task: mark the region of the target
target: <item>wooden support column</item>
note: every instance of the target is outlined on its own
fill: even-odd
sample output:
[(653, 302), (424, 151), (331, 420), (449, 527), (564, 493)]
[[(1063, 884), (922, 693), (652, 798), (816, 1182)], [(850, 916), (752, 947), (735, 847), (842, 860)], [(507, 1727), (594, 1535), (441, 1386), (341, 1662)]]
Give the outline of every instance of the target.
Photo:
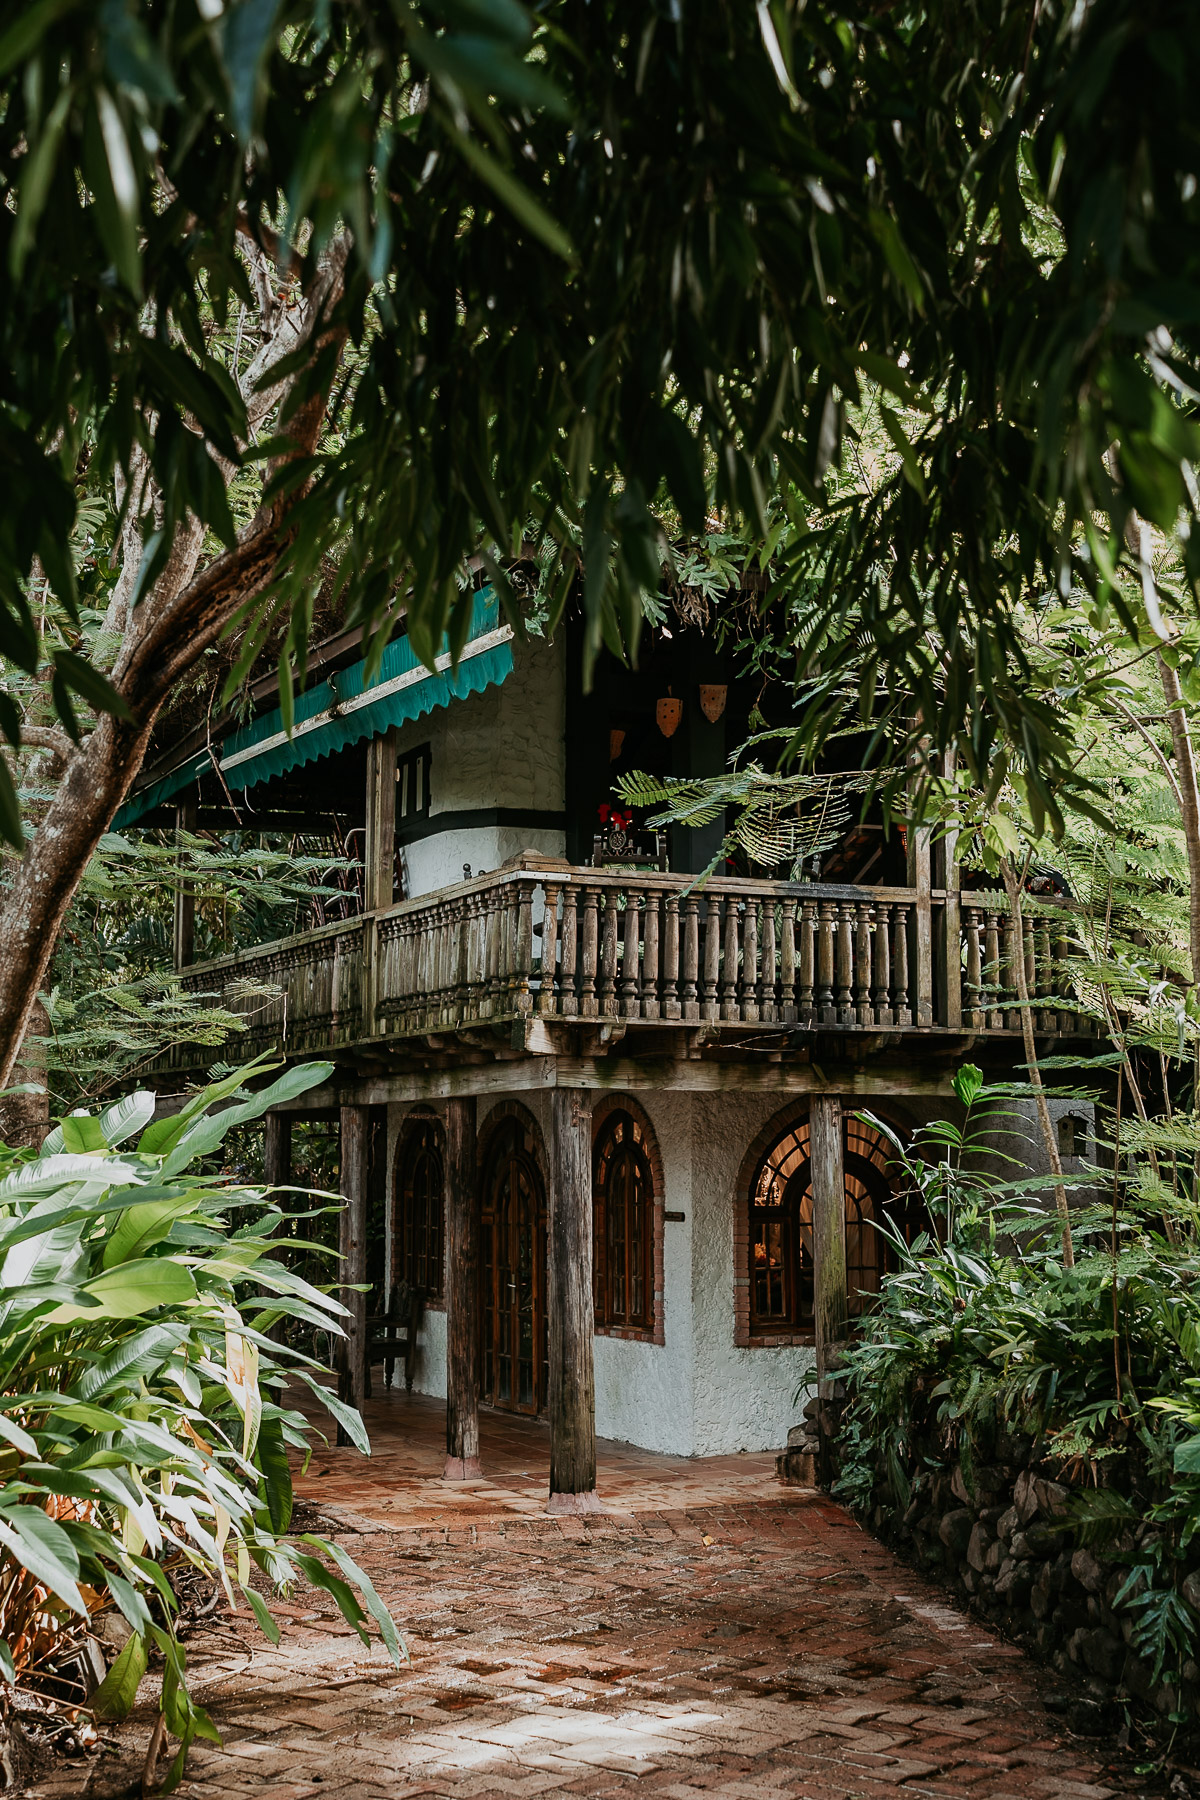
[[(339, 1347), (339, 1390), (341, 1397), (361, 1412), (366, 1395), (366, 1338), (367, 1292), (353, 1290), (366, 1282), (369, 1173), (370, 1107), (350, 1105), (340, 1108), (340, 1189), (346, 1203), (340, 1217), (339, 1246), (343, 1260), (341, 1266), (341, 1300), (349, 1310), (349, 1317), (342, 1320), (347, 1335)], [(339, 1426), (338, 1444), (350, 1442)]]
[[(933, 846), (933, 885), (945, 891), (939, 946), (937, 991), (937, 1023), (952, 1028), (962, 1028), (962, 936), (960, 878), (957, 856), (957, 831), (948, 831), (940, 835)], [(943, 775), (951, 779), (955, 771), (955, 752), (949, 749), (943, 756)]]
[(447, 1324), (447, 1388), (445, 1480), (477, 1479), (482, 1473), (479, 1451), (479, 1266), (480, 1224), (476, 1177), (476, 1098), (469, 1096), (448, 1100), (445, 1110), (444, 1202), (445, 1206), (445, 1297)]
[(931, 830), (925, 825), (910, 825), (908, 836), (908, 884), (916, 891), (913, 918), (914, 938), (910, 963), (910, 986), (914, 1024), (923, 1027), (933, 1024), (933, 984)]
[(270, 1187), (283, 1187), (291, 1181), (291, 1135), (292, 1119), (290, 1114), (273, 1111), (266, 1114), (264, 1122), (264, 1175), (266, 1184)]
[(842, 1103), (839, 1097), (821, 1093), (812, 1097), (809, 1116), (813, 1219), (814, 1315), (818, 1378), (819, 1478), (825, 1486), (832, 1477), (831, 1439), (836, 1429), (835, 1374), (839, 1353), (848, 1333), (846, 1244), (846, 1211), (844, 1173)]
[[(180, 878), (176, 883), (174, 899), (174, 964), (176, 972), (180, 972), (194, 961), (195, 909), (195, 893), (192, 884)], [(196, 802), (193, 798), (175, 807), (176, 833), (194, 831), (196, 823)]]
[(549, 1415), (551, 1438), (550, 1490), (547, 1511), (553, 1514), (597, 1513), (593, 1348), (591, 1098), (586, 1090), (563, 1087), (553, 1089), (548, 1246)]
[(393, 729), (369, 742), (367, 749), (366, 815), (364, 861), (364, 907), (369, 912), (392, 906), (394, 886), (396, 794), (396, 733)]

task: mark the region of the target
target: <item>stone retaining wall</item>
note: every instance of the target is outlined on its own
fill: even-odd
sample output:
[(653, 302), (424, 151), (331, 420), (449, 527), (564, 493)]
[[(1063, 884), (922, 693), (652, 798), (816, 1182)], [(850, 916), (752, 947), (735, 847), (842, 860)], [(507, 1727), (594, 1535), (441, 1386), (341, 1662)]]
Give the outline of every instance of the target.
[[(876, 1504), (870, 1521), (880, 1537), (913, 1555), (924, 1570), (939, 1570), (975, 1609), (1060, 1672), (1076, 1669), (1086, 1683), (1076, 1728), (1101, 1730), (1114, 1722), (1115, 1702), (1129, 1698), (1148, 1704), (1164, 1719), (1183, 1711), (1193, 1726), (1200, 1711), (1200, 1671), (1193, 1660), (1183, 1664), (1182, 1691), (1155, 1674), (1151, 1664), (1131, 1648), (1136, 1615), (1113, 1604), (1129, 1573), (1130, 1552), (1144, 1548), (1152, 1527), (1143, 1523), (1108, 1548), (1094, 1550), (1081, 1543), (1073, 1517), (1072, 1490), (1036, 1467), (988, 1466), (975, 1471), (970, 1481), (960, 1465), (921, 1477), (902, 1519), (889, 1505)], [(1200, 1616), (1200, 1571), (1197, 1567), (1183, 1580), (1181, 1598)]]

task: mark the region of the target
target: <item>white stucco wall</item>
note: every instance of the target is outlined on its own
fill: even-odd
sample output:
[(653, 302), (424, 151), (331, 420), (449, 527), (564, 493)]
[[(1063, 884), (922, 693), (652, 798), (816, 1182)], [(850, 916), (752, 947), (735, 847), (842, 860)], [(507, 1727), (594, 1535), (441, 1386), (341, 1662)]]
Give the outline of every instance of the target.
[(789, 1427), (801, 1417), (792, 1400), (797, 1388), (811, 1376), (815, 1361), (813, 1350), (800, 1346), (740, 1348), (734, 1344), (734, 1242), (735, 1188), (740, 1166), (749, 1146), (767, 1121), (785, 1102), (784, 1096), (700, 1095), (691, 1096), (692, 1283), (694, 1332), (694, 1455), (711, 1455), (784, 1448)]
[[(431, 750), (431, 822), (444, 813), (499, 808), (562, 813), (565, 807), (565, 655), (562, 643), (534, 640), (513, 646), (514, 668), (504, 683), (437, 710), (403, 727), (397, 736), (400, 755), (428, 742)], [(564, 854), (564, 831), (507, 825), (487, 825), (434, 833), (403, 849), (407, 892), (411, 898), (461, 880), (464, 862), (475, 872), (490, 871), (524, 849), (557, 856)]]

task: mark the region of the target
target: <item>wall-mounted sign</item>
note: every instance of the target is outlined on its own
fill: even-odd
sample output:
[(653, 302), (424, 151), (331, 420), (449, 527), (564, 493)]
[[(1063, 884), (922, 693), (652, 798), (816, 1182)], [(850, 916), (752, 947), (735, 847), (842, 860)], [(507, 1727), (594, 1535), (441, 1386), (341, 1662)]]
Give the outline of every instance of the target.
[(699, 697), (701, 710), (710, 723), (716, 723), (723, 714), (726, 704), (728, 689), (726, 684), (699, 684)]
[(663, 735), (668, 738), (674, 734), (680, 723), (682, 715), (682, 700), (672, 697), (668, 693), (667, 697), (660, 698), (656, 705), (656, 720), (659, 728)]

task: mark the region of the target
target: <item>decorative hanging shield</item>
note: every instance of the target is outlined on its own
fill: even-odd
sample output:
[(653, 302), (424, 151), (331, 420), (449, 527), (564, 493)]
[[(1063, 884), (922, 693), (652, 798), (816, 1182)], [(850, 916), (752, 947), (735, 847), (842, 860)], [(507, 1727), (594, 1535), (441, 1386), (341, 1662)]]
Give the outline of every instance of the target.
[(710, 723), (716, 723), (725, 711), (728, 689), (727, 684), (700, 684), (699, 697), (701, 710)]
[(659, 729), (665, 737), (670, 738), (679, 726), (682, 715), (682, 700), (668, 696), (658, 699), (656, 706), (656, 719)]

